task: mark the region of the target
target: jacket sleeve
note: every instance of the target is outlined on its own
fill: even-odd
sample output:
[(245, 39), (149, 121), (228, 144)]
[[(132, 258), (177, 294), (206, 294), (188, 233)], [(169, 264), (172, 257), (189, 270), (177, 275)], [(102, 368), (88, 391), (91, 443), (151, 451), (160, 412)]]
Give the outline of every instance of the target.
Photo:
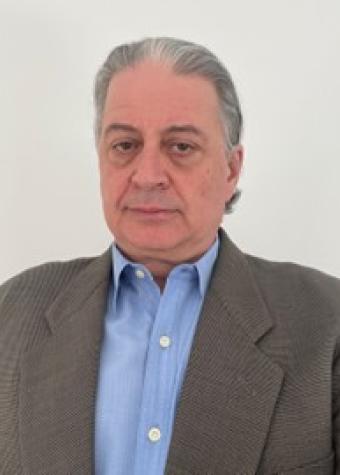
[(337, 341), (337, 344), (334, 357), (334, 361), (332, 379), (332, 402), (333, 432), (333, 445), (335, 453), (335, 469), (334, 474), (340, 475), (340, 336)]
[(18, 411), (18, 394), (17, 390), (19, 378), (18, 373), (19, 360), (16, 348), (18, 340), (18, 336), (15, 328), (16, 324), (16, 320), (14, 312), (16, 296), (16, 292), (12, 289), (16, 287), (17, 278), (14, 278), (0, 286), (0, 429), (0, 473), (8, 475), (18, 475), (23, 474), (18, 455), (19, 448), (18, 425), (17, 415)]

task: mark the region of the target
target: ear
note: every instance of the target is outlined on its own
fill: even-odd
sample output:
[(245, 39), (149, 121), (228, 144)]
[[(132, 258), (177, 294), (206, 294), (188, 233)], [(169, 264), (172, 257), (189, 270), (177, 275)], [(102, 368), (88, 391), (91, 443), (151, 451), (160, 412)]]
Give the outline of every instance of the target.
[(244, 152), (243, 145), (239, 144), (226, 152), (227, 156), (226, 155), (228, 166), (228, 177), (227, 179), (228, 183), (228, 187), (235, 189), (237, 185), (241, 172), (243, 164)]

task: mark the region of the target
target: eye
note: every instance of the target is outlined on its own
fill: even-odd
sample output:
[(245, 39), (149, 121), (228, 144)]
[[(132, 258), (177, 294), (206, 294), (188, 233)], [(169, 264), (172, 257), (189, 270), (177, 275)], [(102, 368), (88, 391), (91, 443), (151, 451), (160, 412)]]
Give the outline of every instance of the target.
[(183, 141), (184, 142), (171, 142), (169, 145), (169, 147), (172, 153), (174, 153), (178, 155), (187, 155), (194, 151), (195, 149), (195, 147), (193, 145)]
[(136, 149), (138, 144), (133, 141), (129, 140), (123, 140), (121, 141), (120, 141), (111, 145), (111, 149), (115, 152), (118, 152), (124, 154), (128, 153)]

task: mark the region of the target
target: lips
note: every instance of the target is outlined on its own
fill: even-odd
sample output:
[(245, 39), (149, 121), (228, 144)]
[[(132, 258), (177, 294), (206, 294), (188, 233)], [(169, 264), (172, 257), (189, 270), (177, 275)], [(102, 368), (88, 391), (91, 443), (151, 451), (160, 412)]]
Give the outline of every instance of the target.
[(130, 208), (132, 211), (144, 213), (148, 213), (152, 214), (159, 213), (173, 212), (175, 210), (165, 208), (161, 208), (153, 206), (148, 206), (146, 207), (136, 207)]
[(176, 210), (167, 208), (162, 208), (155, 206), (144, 206), (140, 207), (129, 207), (128, 210), (137, 220), (158, 221), (165, 221), (172, 217), (175, 214)]

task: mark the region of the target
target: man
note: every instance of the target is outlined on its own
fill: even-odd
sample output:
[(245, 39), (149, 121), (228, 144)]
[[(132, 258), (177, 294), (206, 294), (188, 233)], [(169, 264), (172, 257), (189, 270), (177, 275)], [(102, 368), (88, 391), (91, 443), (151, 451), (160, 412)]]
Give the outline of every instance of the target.
[(244, 152), (240, 143), (242, 118), (236, 92), (228, 72), (213, 54), (199, 45), (168, 38), (156, 38), (117, 47), (109, 56), (97, 75), (95, 91), (96, 135), (104, 213), (116, 243), (100, 257), (45, 264), (18, 275), (0, 287), (0, 389), (0, 470), (2, 474), (65, 475), (167, 474), (176, 475), (268, 474), (321, 475), (340, 473), (339, 392), (340, 283), (335, 278), (292, 264), (270, 262), (242, 253), (219, 227), (224, 212), (235, 201)]

